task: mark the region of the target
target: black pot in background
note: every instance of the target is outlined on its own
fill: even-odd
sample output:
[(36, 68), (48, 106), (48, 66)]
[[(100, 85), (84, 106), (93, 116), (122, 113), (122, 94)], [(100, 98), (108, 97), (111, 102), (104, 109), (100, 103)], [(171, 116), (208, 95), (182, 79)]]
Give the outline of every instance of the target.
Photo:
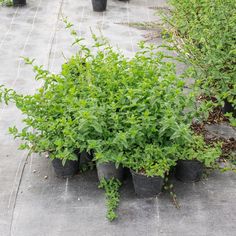
[(161, 193), (164, 182), (164, 179), (161, 177), (156, 176), (154, 177), (149, 177), (139, 173), (135, 172), (131, 170), (135, 192), (138, 196), (143, 197), (154, 197), (160, 194)]
[(107, 2), (107, 0), (92, 0), (93, 10), (97, 12), (101, 12), (106, 10)]
[(54, 168), (55, 172), (58, 177), (71, 177), (78, 173), (79, 169), (79, 163), (80, 162), (76, 161), (67, 160), (64, 166), (63, 167), (62, 161), (63, 160), (59, 159), (56, 158), (52, 160), (52, 164)]
[(13, 0), (13, 6), (17, 6), (15, 7), (20, 6), (25, 6), (26, 4), (26, 0)]
[(117, 169), (115, 165), (116, 164), (109, 162), (111, 163), (96, 163), (98, 178), (100, 182), (104, 177), (107, 181), (108, 180), (114, 177), (115, 178), (121, 181), (123, 180), (124, 176), (124, 168), (120, 166)]
[(194, 160), (179, 160), (177, 163), (175, 171), (175, 177), (180, 180), (184, 182), (196, 182), (200, 180), (202, 176), (203, 172), (203, 165), (200, 161)]
[(236, 118), (236, 108), (233, 107), (231, 103), (229, 103), (226, 99), (224, 102), (223, 112), (224, 114), (227, 113), (232, 113), (233, 117)]

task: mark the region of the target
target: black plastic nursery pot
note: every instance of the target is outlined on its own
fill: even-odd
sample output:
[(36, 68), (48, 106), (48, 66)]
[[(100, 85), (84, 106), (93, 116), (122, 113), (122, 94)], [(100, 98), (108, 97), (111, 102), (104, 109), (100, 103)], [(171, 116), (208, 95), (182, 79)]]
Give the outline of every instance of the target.
[(26, 4), (26, 0), (13, 0), (13, 6), (25, 6)]
[(183, 182), (196, 182), (200, 180), (202, 176), (203, 172), (203, 165), (200, 161), (194, 160), (179, 160), (177, 163), (175, 171), (175, 177), (179, 180)]
[(232, 113), (233, 117), (236, 118), (236, 108), (233, 107), (231, 103), (229, 103), (226, 99), (224, 102), (223, 112), (224, 114), (227, 113)]
[(114, 163), (109, 162), (107, 163), (96, 163), (98, 178), (100, 182), (103, 178), (107, 180), (108, 180), (112, 178), (115, 178), (121, 181), (123, 180), (124, 176), (124, 168), (120, 166), (117, 169)]
[(106, 10), (107, 4), (107, 0), (92, 0), (93, 10), (97, 12), (101, 12)]
[(161, 177), (157, 176), (153, 177), (149, 177), (140, 173), (135, 172), (131, 170), (135, 192), (139, 197), (154, 197), (160, 194), (161, 193), (164, 182), (164, 179)]
[(57, 159), (57, 158), (52, 160), (52, 164), (54, 168), (55, 172), (58, 177), (71, 177), (78, 173), (79, 169), (79, 161), (77, 161), (67, 160), (64, 166), (63, 167), (62, 161), (61, 159)]

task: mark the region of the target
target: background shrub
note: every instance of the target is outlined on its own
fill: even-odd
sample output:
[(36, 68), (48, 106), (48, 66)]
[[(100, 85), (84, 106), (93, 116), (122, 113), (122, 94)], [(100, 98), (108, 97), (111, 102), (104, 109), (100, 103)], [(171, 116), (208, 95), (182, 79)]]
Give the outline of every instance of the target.
[(169, 23), (171, 35), (176, 48), (187, 61), (194, 65), (197, 73), (198, 80), (198, 84), (204, 91), (204, 93), (210, 96), (215, 96), (220, 102), (226, 99), (231, 103), (236, 104), (236, 21), (236, 0), (231, 0), (169, 0), (173, 8), (170, 18), (166, 16), (165, 20)]

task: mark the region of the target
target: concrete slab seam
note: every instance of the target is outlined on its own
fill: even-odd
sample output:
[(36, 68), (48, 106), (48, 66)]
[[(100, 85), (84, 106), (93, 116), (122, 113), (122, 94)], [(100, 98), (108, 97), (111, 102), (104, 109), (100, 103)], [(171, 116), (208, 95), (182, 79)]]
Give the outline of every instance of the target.
[[(9, 231), (9, 236), (13, 235), (12, 234), (12, 228), (14, 217), (14, 213), (16, 205), (17, 198), (19, 191), (21, 183), (23, 178), (23, 174), (25, 169), (26, 164), (30, 154), (28, 154), (25, 159), (20, 173), (20, 177), (17, 185), (16, 190), (15, 196), (13, 202), (13, 206), (12, 211), (10, 224)], [(18, 167), (18, 171), (20, 169), (19, 166), (21, 165), (22, 161), (21, 161)], [(11, 199), (13, 192), (12, 193), (10, 196), (10, 199)], [(10, 205), (10, 200), (9, 201), (9, 207)], [(24, 154), (25, 156), (25, 151)]]
[[(21, 167), (23, 158), (18, 166), (17, 171), (15, 176), (13, 188), (11, 192), (8, 204), (8, 208), (9, 208), (11, 203), (12, 197), (14, 190), (15, 183), (16, 181), (16, 177), (18, 176), (19, 170), (20, 172), (20, 176), (16, 189), (16, 192), (13, 203), (13, 207), (11, 215), (11, 220), (9, 230), (9, 235), (11, 236), (12, 234), (12, 228), (14, 217), (14, 211), (16, 204), (17, 198), (19, 191), (25, 168), (27, 161), (30, 155), (27, 155), (25, 160), (24, 161), (22, 169), (20, 170), (20, 165)], [(29, 40), (34, 28), (35, 22), (38, 12), (39, 8), (41, 4), (42, 0), (40, 0), (35, 13), (31, 27), (31, 29), (28, 35), (23, 48), (22, 53), (24, 53), (24, 52)], [(13, 86), (15, 85), (16, 81), (19, 77), (20, 74), (21, 60), (18, 65), (17, 76), (15, 80), (14, 81)], [(60, 6), (56, 24), (57, 25), (59, 17), (61, 12), (62, 6), (64, 0), (62, 0)], [(31, 165), (32, 163), (32, 156), (31, 158)], [(68, 179), (67, 181), (67, 187), (68, 185)], [(55, 33), (56, 31), (56, 26), (55, 28)], [(52, 44), (53, 42), (55, 40), (52, 40)], [(25, 151), (23, 155), (24, 157), (25, 153)], [(13, 20), (12, 21), (13, 23)], [(49, 59), (50, 61), (50, 58)]]
[[(27, 45), (31, 36), (32, 33), (34, 29), (35, 23), (36, 18), (40, 7), (42, 2), (42, 0), (40, 0), (35, 13), (33, 18), (33, 22), (32, 23), (31, 28), (28, 34), (25, 42), (21, 53), (23, 57), (23, 55), (24, 53)], [(18, 64), (17, 73), (16, 77), (13, 82), (13, 87), (14, 87), (16, 82), (18, 79), (20, 75), (22, 60), (23, 59), (21, 59)]]
[(64, 2), (64, 0), (61, 0), (59, 7), (59, 11), (58, 12), (56, 21), (52, 37), (52, 40), (50, 42), (50, 47), (48, 57), (47, 69), (49, 70), (50, 68), (50, 60), (52, 53), (53, 45), (56, 37), (56, 33), (59, 20), (61, 14), (61, 16), (63, 16), (62, 11), (63, 6)]
[[(18, 6), (14, 13), (13, 17), (12, 17), (10, 25), (8, 30), (4, 35), (1, 41), (0, 45), (0, 49), (1, 49), (6, 39), (6, 38), (9, 34), (12, 28), (12, 26), (16, 17), (16, 16), (18, 12), (19, 7)], [(6, 107), (3, 105), (2, 109), (3, 109)]]
[[(42, 0), (40, 0), (40, 1), (37, 7), (33, 20), (30, 31), (28, 34), (28, 35), (24, 44), (24, 46), (21, 54), (23, 54), (25, 51), (25, 49), (27, 45), (34, 28), (35, 20), (38, 13), (39, 8), (41, 5)], [(21, 59), (18, 64), (17, 73), (16, 77), (13, 82), (13, 85), (12, 86), (14, 87), (16, 82), (18, 79), (20, 75), (20, 72), (22, 61)], [(1, 113), (2, 114), (5, 110), (7, 106), (8, 105), (4, 104), (3, 105)], [(17, 15), (18, 9), (19, 7), (18, 7), (15, 12)], [(14, 21), (15, 20), (12, 20), (12, 25)]]
[(158, 236), (159, 234), (160, 221), (160, 217), (159, 204), (158, 197), (155, 198), (156, 210), (156, 212), (157, 216), (156, 214), (157, 222), (157, 233), (156, 231), (157, 235)]
[[(51, 61), (52, 61), (50, 66), (50, 58), (51, 56), (49, 56), (48, 61), (49, 62), (48, 66), (48, 70), (52, 70), (52, 72), (55, 64), (55, 60), (56, 56), (55, 57), (55, 52), (50, 54), (53, 56), (52, 57)], [(52, 48), (53, 46), (55, 51), (57, 50), (58, 37), (57, 33), (55, 33), (54, 40), (54, 47), (52, 44)]]
[(17, 7), (11, 20), (11, 22), (8, 30), (4, 35), (1, 41), (0, 45), (0, 49), (1, 49), (6, 39), (6, 38), (9, 34), (12, 28), (12, 26), (16, 17), (16, 16), (18, 12), (19, 7)]

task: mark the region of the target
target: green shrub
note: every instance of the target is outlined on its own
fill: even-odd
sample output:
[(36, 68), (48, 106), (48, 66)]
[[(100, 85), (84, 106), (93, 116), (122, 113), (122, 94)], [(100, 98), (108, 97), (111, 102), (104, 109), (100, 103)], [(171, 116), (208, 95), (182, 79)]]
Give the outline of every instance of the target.
[(184, 89), (185, 85), (184, 81), (181, 77), (177, 76), (174, 63), (167, 62), (164, 54), (158, 51), (156, 47), (152, 45), (147, 46), (141, 44), (140, 49), (132, 59), (128, 60), (128, 65), (126, 75), (120, 82), (119, 89), (111, 97), (112, 103), (116, 108), (116, 113), (112, 112), (110, 116), (115, 118), (111, 137), (107, 140), (102, 141), (107, 150), (103, 149), (101, 152), (97, 153), (98, 159), (103, 160), (110, 159), (113, 155), (115, 161), (138, 172), (141, 171), (150, 176), (163, 176), (171, 167), (175, 165), (175, 155), (177, 146), (183, 143), (191, 138), (190, 127), (193, 118), (196, 114), (194, 103), (194, 93), (185, 94)]
[[(20, 138), (25, 142), (20, 146), (35, 152), (50, 152), (52, 158), (61, 158), (64, 162), (68, 159), (72, 160), (76, 158), (75, 150), (93, 151), (96, 160), (100, 162), (113, 162), (117, 165), (122, 164), (138, 171), (142, 170), (148, 175), (163, 175), (174, 163), (173, 158), (176, 145), (180, 145), (191, 138), (190, 125), (197, 112), (194, 107), (195, 93), (184, 94), (185, 80), (176, 74), (175, 64), (167, 61), (167, 56), (159, 51), (157, 47), (140, 43), (140, 48), (133, 58), (125, 58), (121, 52), (112, 48), (104, 38), (93, 35), (94, 42), (92, 51), (83, 43), (83, 39), (78, 38), (76, 32), (71, 29), (71, 33), (75, 38), (75, 44), (79, 45), (78, 52), (62, 65), (62, 71), (58, 74), (51, 74), (39, 66), (35, 66), (33, 61), (26, 59), (26, 63), (33, 65), (37, 80), (43, 81), (43, 86), (33, 95), (21, 95), (12, 90), (1, 88), (2, 96), (6, 103), (13, 101), (25, 116), (24, 120), (25, 126), (20, 132), (14, 127), (9, 130), (16, 138)], [(73, 25), (66, 21), (67, 29)]]
[[(35, 66), (33, 60), (25, 59), (26, 63), (32, 65), (36, 74), (35, 79), (43, 81), (43, 86), (37, 90), (34, 95), (25, 95), (16, 93), (14, 90), (1, 86), (0, 91), (1, 98), (7, 104), (11, 102), (15, 103), (17, 107), (24, 115), (24, 120), (25, 126), (21, 131), (14, 127), (10, 128), (10, 132), (16, 138), (20, 138), (23, 142), (19, 148), (28, 149), (32, 152), (49, 152), (51, 158), (61, 158), (64, 163), (67, 159), (72, 160), (77, 159), (75, 151), (92, 150), (96, 152), (108, 150), (111, 146), (105, 147), (113, 136), (112, 129), (115, 125), (114, 122), (115, 118), (113, 113), (116, 108), (112, 106), (112, 98), (118, 88), (114, 86), (118, 73), (123, 77), (122, 63), (126, 66), (126, 61), (120, 56), (121, 54), (113, 51), (111, 47), (105, 43), (104, 39), (99, 39), (94, 36), (94, 46), (96, 49), (94, 54), (83, 44), (81, 40), (76, 41), (79, 46), (78, 53), (62, 65), (62, 71), (58, 74), (52, 74), (46, 70), (41, 66)], [(104, 47), (100, 50), (103, 45)]]
[[(113, 162), (118, 165), (122, 164), (136, 170), (144, 169), (147, 175), (162, 175), (174, 163), (170, 156), (164, 156), (164, 152), (173, 152), (174, 145), (179, 144), (190, 138), (189, 129), (192, 120), (196, 113), (194, 109), (194, 93), (184, 94), (184, 80), (177, 76), (174, 63), (166, 62), (166, 56), (152, 45), (147, 46), (141, 43), (140, 49), (132, 59), (125, 58), (121, 52), (115, 50), (103, 39), (94, 36), (95, 53), (91, 52), (89, 48), (82, 44), (83, 41), (75, 39), (79, 47), (78, 53), (62, 65), (62, 70), (60, 74), (51, 74), (41, 67), (33, 65), (33, 61), (26, 59), (27, 63), (32, 65), (36, 74), (36, 79), (44, 82), (42, 87), (33, 95), (21, 95), (12, 90), (2, 88), (2, 96), (6, 103), (13, 101), (25, 116), (23, 121), (26, 125), (20, 132), (14, 127), (9, 130), (16, 138), (20, 138), (26, 142), (20, 146), (35, 152), (50, 152), (52, 158), (59, 158), (64, 161), (76, 159), (75, 150), (93, 151), (98, 162)], [(149, 158), (148, 164), (136, 160), (144, 160)], [(164, 167), (157, 170), (157, 165)]]
[[(20, 147), (22, 149), (28, 149), (32, 152), (49, 152), (52, 159), (57, 158), (62, 159), (64, 163), (67, 159), (72, 160), (76, 160), (77, 158), (75, 151), (79, 148), (77, 138), (77, 123), (71, 114), (70, 108), (68, 103), (67, 88), (64, 78), (60, 75), (51, 74), (47, 71), (42, 69), (42, 67), (34, 66), (34, 69), (36, 73), (36, 79), (43, 80), (45, 84), (33, 95), (24, 95), (16, 93), (14, 90), (2, 88), (2, 93), (6, 103), (13, 102), (21, 111), (24, 116), (23, 121), (25, 125), (23, 129), (19, 131), (15, 126), (9, 129), (10, 133), (14, 135), (15, 138), (20, 138), (23, 142)], [(31, 64), (33, 63), (27, 59), (27, 63)]]
[(206, 167), (210, 167), (214, 166), (215, 163), (216, 165), (216, 160), (220, 157), (221, 153), (221, 148), (220, 144), (216, 144), (212, 147), (206, 144), (203, 137), (199, 136), (193, 135), (190, 142), (187, 142), (183, 145), (179, 147), (178, 154), (175, 156), (180, 160), (197, 160), (204, 164)]
[(177, 49), (187, 62), (195, 66), (197, 74), (197, 86), (200, 86), (205, 94), (210, 96), (214, 96), (222, 103), (223, 100), (227, 100), (236, 106), (236, 47), (236, 13), (235, 15), (236, 4), (235, 0), (179, 0), (171, 0), (169, 1), (173, 8), (171, 15), (165, 18), (169, 25), (171, 35)]
[(7, 6), (13, 6), (13, 1), (11, 0), (0, 0), (0, 5)]

